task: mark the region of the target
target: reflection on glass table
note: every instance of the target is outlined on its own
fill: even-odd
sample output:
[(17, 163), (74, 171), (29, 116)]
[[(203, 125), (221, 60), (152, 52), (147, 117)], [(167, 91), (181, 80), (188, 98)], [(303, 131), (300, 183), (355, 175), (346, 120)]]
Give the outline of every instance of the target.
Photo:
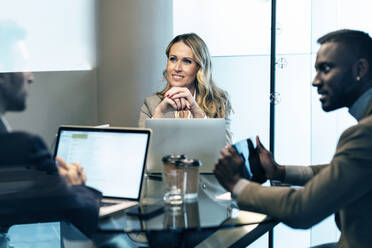
[[(162, 202), (162, 182), (158, 180), (153, 180), (147, 177), (144, 183), (144, 196), (142, 202), (144, 204), (163, 204), (164, 211), (160, 211), (149, 218), (141, 218), (140, 216), (127, 213), (128, 209), (114, 214), (108, 217), (101, 219), (98, 227), (100, 232), (107, 233), (132, 233), (145, 232), (148, 238), (159, 238), (162, 242), (172, 240), (174, 235), (182, 235), (183, 240), (188, 234), (194, 237), (189, 239), (197, 240), (192, 245), (199, 243), (217, 231), (250, 225), (252, 226), (251, 231), (261, 225), (260, 234), (255, 239), (276, 225), (276, 221), (265, 215), (246, 211), (240, 211), (227, 193), (223, 195), (217, 195), (209, 193), (209, 187), (202, 183), (199, 188), (198, 198), (194, 201), (190, 202), (185, 202), (181, 205), (174, 207), (169, 207)], [(214, 178), (213, 174), (206, 177)], [(182, 240), (183, 247), (185, 241)], [(264, 229), (261, 228), (265, 225)]]

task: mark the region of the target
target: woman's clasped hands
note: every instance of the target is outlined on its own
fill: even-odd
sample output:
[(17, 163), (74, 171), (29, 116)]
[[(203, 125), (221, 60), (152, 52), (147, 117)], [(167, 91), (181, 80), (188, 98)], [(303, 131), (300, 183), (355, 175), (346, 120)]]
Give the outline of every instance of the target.
[(156, 108), (154, 117), (162, 117), (166, 113), (172, 111), (178, 111), (189, 110), (192, 114), (194, 118), (204, 118), (205, 114), (196, 102), (193, 96), (188, 88), (184, 87), (173, 87), (164, 94), (164, 98), (160, 104)]

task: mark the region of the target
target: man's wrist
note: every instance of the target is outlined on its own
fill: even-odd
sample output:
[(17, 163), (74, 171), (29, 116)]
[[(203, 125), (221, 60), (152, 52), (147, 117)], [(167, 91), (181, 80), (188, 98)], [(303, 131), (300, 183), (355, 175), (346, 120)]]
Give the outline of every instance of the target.
[(275, 174), (273, 178), (270, 179), (274, 180), (283, 181), (285, 178), (285, 166), (283, 166), (278, 164), (277, 163), (276, 168)]
[(248, 186), (249, 182), (249, 181), (245, 179), (242, 178), (237, 181), (237, 182), (233, 187), (232, 192), (231, 190), (232, 195), (233, 196), (231, 197), (236, 199), (241, 192), (243, 191), (247, 184)]

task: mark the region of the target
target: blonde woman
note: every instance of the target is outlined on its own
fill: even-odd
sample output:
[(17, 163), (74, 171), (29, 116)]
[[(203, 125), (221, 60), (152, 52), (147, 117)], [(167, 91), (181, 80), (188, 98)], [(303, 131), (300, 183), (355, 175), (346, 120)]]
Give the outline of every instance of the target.
[(177, 36), (171, 41), (166, 50), (166, 54), (168, 59), (165, 71), (163, 73), (163, 77), (167, 83), (163, 90), (150, 97), (146, 97), (140, 111), (139, 126), (144, 128), (145, 124), (145, 119), (152, 118), (225, 118), (228, 137), (230, 138), (229, 130), (230, 124), (229, 116), (231, 112), (231, 105), (227, 93), (218, 87), (214, 82), (212, 78), (212, 67), (210, 55), (207, 47), (205, 43), (199, 36), (194, 33), (182, 34)]

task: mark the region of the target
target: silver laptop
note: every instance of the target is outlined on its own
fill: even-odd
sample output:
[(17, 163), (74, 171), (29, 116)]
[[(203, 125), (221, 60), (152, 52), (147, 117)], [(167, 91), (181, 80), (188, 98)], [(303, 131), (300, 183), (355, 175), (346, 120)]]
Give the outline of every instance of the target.
[(161, 160), (163, 156), (173, 154), (185, 154), (187, 157), (201, 160), (202, 164), (200, 168), (200, 173), (212, 173), (215, 165), (220, 155), (220, 150), (226, 145), (227, 139), (226, 141), (225, 120), (223, 119), (177, 119), (166, 118), (162, 119), (147, 119), (145, 123), (146, 127), (152, 129), (152, 136), (150, 144), (149, 154), (146, 167), (148, 173), (160, 173), (162, 170), (162, 162)]
[(55, 148), (55, 155), (61, 156), (67, 163), (77, 162), (82, 165), (87, 176), (87, 180), (86, 185), (94, 188), (102, 192), (103, 196), (102, 204), (99, 214), (102, 217), (138, 204), (141, 194), (142, 183), (151, 130), (147, 129), (123, 128), (105, 128), (74, 126), (61, 126), (58, 131), (57, 140)]

